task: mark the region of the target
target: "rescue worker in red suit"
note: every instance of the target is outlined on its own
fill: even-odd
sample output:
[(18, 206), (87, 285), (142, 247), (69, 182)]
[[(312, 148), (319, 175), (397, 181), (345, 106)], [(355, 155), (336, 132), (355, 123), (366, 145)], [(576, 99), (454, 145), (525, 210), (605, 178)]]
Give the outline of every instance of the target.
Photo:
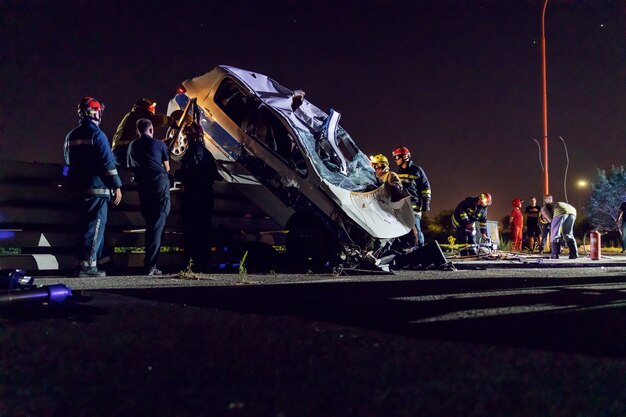
[(522, 200), (518, 198), (512, 199), (512, 204), (513, 208), (510, 215), (510, 223), (511, 245), (511, 250), (522, 252), (522, 239), (523, 219), (523, 215), (521, 211)]
[(187, 139), (189, 146), (182, 158), (180, 167), (175, 174), (175, 178), (183, 184), (182, 203), (182, 219), (185, 255), (189, 264), (191, 260), (191, 269), (195, 272), (209, 272), (209, 263), (212, 233), (211, 219), (214, 205), (214, 198), (213, 185), (214, 181), (221, 179), (217, 169), (214, 157), (204, 144), (204, 133), (202, 127), (194, 122), (183, 128), (183, 134)]
[(458, 204), (451, 218), (452, 225), (456, 230), (456, 235), (457, 243), (461, 244), (465, 243), (470, 244), (476, 244), (475, 237), (476, 233), (474, 223), (478, 221), (481, 234), (483, 238), (487, 238), (487, 217), (488, 207), (493, 203), (489, 193), (482, 193), (477, 197), (467, 197)]
[(104, 133), (99, 127), (104, 109), (104, 104), (91, 97), (84, 97), (78, 105), (79, 126), (69, 132), (65, 139), (64, 148), (64, 160), (68, 168), (69, 181), (77, 200), (76, 204), (79, 210), (81, 233), (82, 237), (78, 257), (78, 264), (77, 273), (78, 277), (102, 277), (107, 274), (97, 268), (97, 261), (101, 254), (104, 244), (104, 232), (107, 219), (109, 201), (118, 206), (122, 197), (121, 191), (122, 183), (115, 165), (115, 160), (110, 148), (108, 139)]
[(154, 129), (168, 126), (177, 122), (171, 117), (156, 113), (156, 102), (147, 98), (142, 98), (135, 103), (130, 112), (127, 113), (119, 124), (112, 140), (112, 151), (116, 158), (117, 164), (123, 168), (129, 168), (127, 164), (127, 158), (128, 146), (131, 141), (139, 137), (136, 128), (136, 124), (138, 120), (144, 118), (151, 121)]
[(393, 156), (398, 169), (397, 173), (402, 182), (405, 192), (410, 196), (415, 218), (415, 225), (418, 236), (417, 246), (420, 247), (424, 246), (424, 236), (421, 229), (421, 221), (422, 213), (430, 210), (431, 194), (431, 190), (429, 181), (423, 169), (412, 161), (409, 149), (405, 147), (398, 147), (393, 152)]

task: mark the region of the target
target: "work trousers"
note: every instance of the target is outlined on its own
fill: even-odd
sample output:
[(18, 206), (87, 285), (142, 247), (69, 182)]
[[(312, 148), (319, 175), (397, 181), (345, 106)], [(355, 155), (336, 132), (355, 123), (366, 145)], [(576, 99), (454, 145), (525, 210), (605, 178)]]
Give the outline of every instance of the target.
[(511, 225), (510, 229), (511, 237), (511, 250), (516, 251), (521, 251), (522, 249), (522, 226)]
[(540, 250), (540, 253), (544, 251), (545, 249), (546, 244), (548, 241), (548, 235), (550, 235), (550, 224), (542, 224), (541, 227), (541, 233), (539, 246)]
[(208, 272), (209, 268), (209, 260), (211, 251), (212, 229), (211, 221), (214, 203), (213, 194), (211, 189), (195, 191), (185, 189), (182, 198), (182, 220), (184, 240), (184, 249), (187, 260), (193, 259), (193, 270), (197, 272)]
[(551, 243), (560, 243), (562, 237), (566, 243), (576, 242), (573, 233), (573, 227), (576, 219), (576, 215), (572, 214), (564, 214), (562, 215), (554, 216), (551, 223)]
[(422, 213), (420, 212), (414, 212), (415, 218), (415, 222), (416, 230), (418, 235), (418, 239), (417, 246), (419, 247), (423, 247), (425, 243), (424, 236), (421, 229), (421, 221)]
[(79, 213), (81, 232), (81, 241), (79, 246), (78, 261), (79, 267), (83, 269), (93, 267), (97, 267), (97, 259), (101, 256), (104, 243), (104, 232), (107, 219), (109, 198), (105, 197), (94, 197), (81, 198), (79, 205)]
[(171, 208), (170, 187), (170, 183), (167, 174), (161, 174), (152, 178), (138, 180), (138, 189), (140, 200), (140, 209), (146, 223), (145, 242), (145, 251), (144, 266), (149, 269), (156, 266), (161, 245), (162, 237), (165, 228), (166, 220)]
[(476, 243), (475, 239), (476, 231), (475, 229), (467, 229), (463, 227), (456, 227), (456, 244), (462, 244), (467, 243), (472, 245)]

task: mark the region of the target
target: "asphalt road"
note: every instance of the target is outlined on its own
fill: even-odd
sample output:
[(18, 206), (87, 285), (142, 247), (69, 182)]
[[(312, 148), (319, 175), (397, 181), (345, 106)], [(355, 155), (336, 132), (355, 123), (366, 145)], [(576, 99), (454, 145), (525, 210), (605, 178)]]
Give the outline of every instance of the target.
[(402, 271), (392, 275), (331, 276), (307, 275), (208, 275), (189, 277), (108, 277), (104, 279), (38, 278), (36, 284), (66, 283), (75, 292), (72, 301), (58, 306), (30, 306), (0, 309), (0, 416), (435, 416), (626, 416), (626, 266), (607, 267), (498, 269), (446, 271)]

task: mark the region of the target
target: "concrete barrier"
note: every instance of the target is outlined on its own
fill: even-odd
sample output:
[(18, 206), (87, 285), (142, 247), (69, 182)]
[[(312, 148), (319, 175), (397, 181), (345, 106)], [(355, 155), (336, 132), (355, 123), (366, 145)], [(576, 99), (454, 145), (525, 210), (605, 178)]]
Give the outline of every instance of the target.
[[(78, 216), (70, 195), (67, 178), (63, 176), (63, 165), (14, 161), (0, 161), (0, 269), (23, 269), (32, 274), (61, 275), (71, 274), (76, 264), (75, 254), (78, 237)], [(214, 243), (211, 256), (212, 268), (235, 271), (243, 254), (249, 248), (255, 248), (261, 244), (281, 248), (284, 244), (285, 233), (278, 224), (271, 219), (246, 197), (246, 191), (225, 182), (216, 182), (214, 186), (215, 194), (215, 208), (212, 222)], [(105, 237), (105, 255), (101, 261), (106, 269), (114, 273), (129, 273), (138, 272), (142, 266), (144, 239), (144, 222), (139, 210), (139, 201), (136, 187), (132, 182), (124, 186), (122, 203), (116, 207), (111, 205)], [(171, 272), (185, 269), (180, 214), (180, 189), (172, 189), (172, 209), (167, 223), (158, 265)]]

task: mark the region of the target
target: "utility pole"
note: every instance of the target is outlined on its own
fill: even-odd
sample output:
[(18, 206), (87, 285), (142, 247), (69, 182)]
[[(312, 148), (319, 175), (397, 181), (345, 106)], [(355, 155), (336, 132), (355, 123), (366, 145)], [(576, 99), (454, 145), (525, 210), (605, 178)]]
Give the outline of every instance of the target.
[(548, 132), (547, 109), (547, 80), (546, 57), (545, 19), (545, 16), (548, 0), (545, 0), (543, 7), (541, 22), (542, 36), (541, 40), (542, 50), (542, 69), (543, 91), (543, 150), (544, 172), (544, 196), (549, 194), (549, 182), (548, 159)]

